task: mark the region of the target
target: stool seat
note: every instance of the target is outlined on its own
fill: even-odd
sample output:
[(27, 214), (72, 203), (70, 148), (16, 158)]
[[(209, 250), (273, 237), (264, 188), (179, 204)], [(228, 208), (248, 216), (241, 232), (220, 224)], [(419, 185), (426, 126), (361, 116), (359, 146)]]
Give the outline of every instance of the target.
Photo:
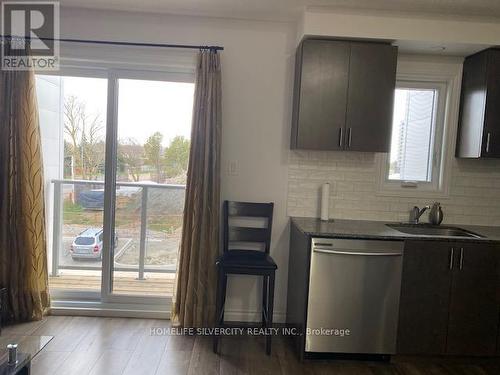
[(270, 270), (276, 270), (277, 266), (271, 256), (264, 252), (253, 250), (238, 250), (229, 250), (217, 259), (216, 263), (218, 267), (239, 268), (243, 268), (251, 270), (257, 270), (261, 269)]

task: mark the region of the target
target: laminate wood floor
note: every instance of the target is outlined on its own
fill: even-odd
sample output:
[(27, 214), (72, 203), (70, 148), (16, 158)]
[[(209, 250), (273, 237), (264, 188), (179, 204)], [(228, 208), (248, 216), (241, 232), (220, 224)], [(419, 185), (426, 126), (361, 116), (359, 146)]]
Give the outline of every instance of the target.
[(49, 316), (42, 321), (6, 327), (2, 335), (24, 335), (55, 336), (32, 361), (32, 375), (94, 375), (219, 374), (223, 375), (244, 374), (300, 374), (321, 375), (325, 374), (346, 375), (446, 375), (454, 374), (463, 375), (500, 375), (500, 361), (491, 359), (457, 358), (452, 359), (411, 357), (394, 357), (392, 363), (355, 362), (351, 361), (307, 361), (300, 363), (296, 358), (288, 338), (278, 338), (274, 339), (272, 356), (265, 356), (264, 338), (255, 337), (235, 337), (223, 338), (221, 342), (221, 355), (212, 354), (211, 338), (207, 337), (165, 336), (151, 335), (151, 328), (170, 328), (169, 321), (159, 320), (114, 318)]

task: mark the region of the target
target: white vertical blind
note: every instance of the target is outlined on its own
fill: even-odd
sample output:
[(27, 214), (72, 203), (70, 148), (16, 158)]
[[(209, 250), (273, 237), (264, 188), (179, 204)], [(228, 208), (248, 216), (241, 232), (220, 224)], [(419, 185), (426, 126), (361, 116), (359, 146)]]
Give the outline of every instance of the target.
[(391, 166), (390, 174), (389, 178), (399, 180), (422, 181), (430, 182), (432, 175), (434, 130), (435, 106), (437, 94), (435, 90), (413, 89), (397, 89), (399, 95), (404, 95), (405, 99), (396, 103), (403, 108), (395, 108), (395, 112), (400, 113), (402, 115), (393, 126), (399, 127), (395, 131), (398, 136), (396, 142), (393, 146), (391, 158), (394, 162)]

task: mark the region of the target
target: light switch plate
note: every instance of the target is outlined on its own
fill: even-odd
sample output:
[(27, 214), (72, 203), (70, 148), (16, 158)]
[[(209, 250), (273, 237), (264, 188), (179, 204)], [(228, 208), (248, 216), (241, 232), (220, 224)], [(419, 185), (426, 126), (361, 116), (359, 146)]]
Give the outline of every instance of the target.
[(230, 160), (228, 164), (228, 175), (233, 176), (237, 176), (239, 173), (239, 164), (237, 160)]

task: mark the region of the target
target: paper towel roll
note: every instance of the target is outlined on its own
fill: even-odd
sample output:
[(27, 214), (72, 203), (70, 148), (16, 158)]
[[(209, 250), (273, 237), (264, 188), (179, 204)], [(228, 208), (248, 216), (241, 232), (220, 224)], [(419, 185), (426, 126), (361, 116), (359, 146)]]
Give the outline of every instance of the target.
[(326, 183), (322, 185), (321, 196), (321, 220), (324, 221), (328, 221), (329, 219), (329, 205), (330, 187), (330, 183)]

